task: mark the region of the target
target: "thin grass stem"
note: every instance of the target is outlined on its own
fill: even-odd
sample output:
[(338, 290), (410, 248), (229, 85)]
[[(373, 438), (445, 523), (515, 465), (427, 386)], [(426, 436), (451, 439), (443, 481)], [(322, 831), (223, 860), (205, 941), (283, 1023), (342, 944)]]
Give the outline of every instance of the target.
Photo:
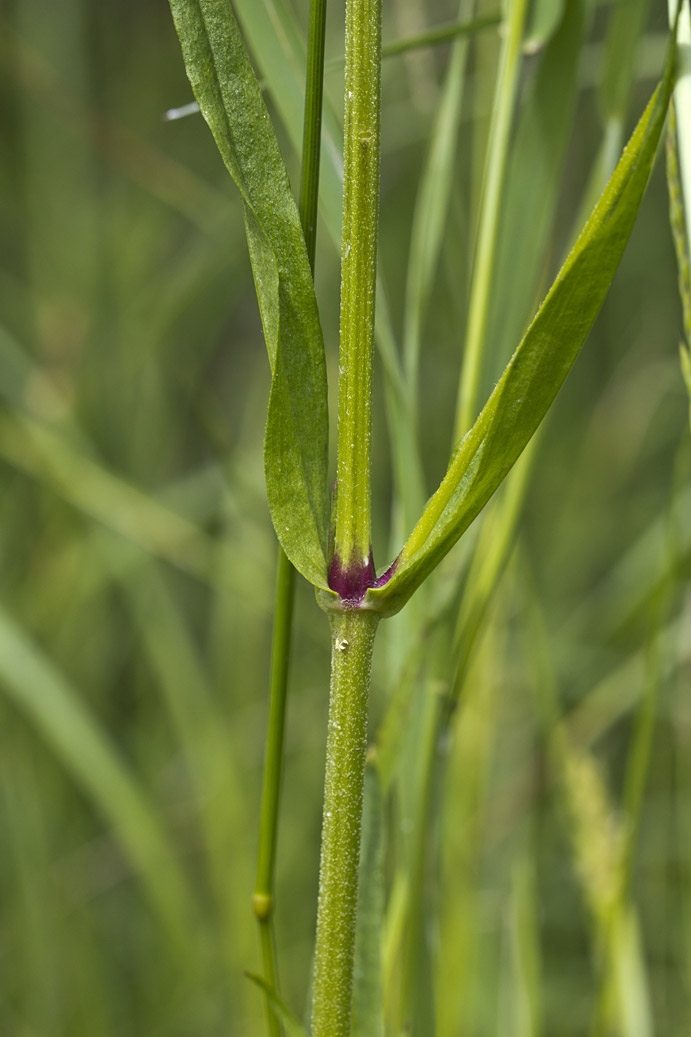
[(402, 54), (413, 50), (431, 47), (446, 43), (463, 36), (469, 37), (499, 26), (503, 20), (500, 11), (492, 14), (472, 19), (465, 18), (439, 26), (415, 36), (402, 38), (384, 45), (382, 49), (382, 57), (386, 58)]
[[(295, 570), (279, 546), (275, 603), (270, 690), (270, 700), (261, 807), (257, 875), (252, 901), (253, 910), (258, 921), (264, 976), (273, 988), (277, 987), (278, 977), (273, 926), (274, 900), (274, 883), (281, 785), (283, 765), (286, 703), (289, 674), (292, 624), (294, 598)], [(269, 1037), (280, 1037), (281, 1028), (267, 997), (267, 1026)]]
[[(257, 876), (252, 902), (259, 926), (262, 957), (265, 978), (274, 989), (279, 985), (273, 925), (275, 865), (284, 747), (286, 702), (289, 677), (291, 638), (295, 591), (295, 569), (279, 546), (275, 600), (268, 729), (262, 795)], [(314, 271), (318, 207), (326, 10), (326, 0), (311, 0), (303, 134), (303, 151), (299, 209), (310, 267)], [(281, 1027), (267, 996), (267, 1024), (269, 1037), (280, 1037)]]
[(360, 597), (373, 581), (374, 572), (371, 554), (371, 472), (372, 374), (373, 367), (377, 245), (379, 209), (381, 49), (381, 0), (349, 0), (346, 6), (346, 38), (343, 227), (341, 287), (341, 310), (338, 425), (337, 493), (331, 586), (345, 598)]

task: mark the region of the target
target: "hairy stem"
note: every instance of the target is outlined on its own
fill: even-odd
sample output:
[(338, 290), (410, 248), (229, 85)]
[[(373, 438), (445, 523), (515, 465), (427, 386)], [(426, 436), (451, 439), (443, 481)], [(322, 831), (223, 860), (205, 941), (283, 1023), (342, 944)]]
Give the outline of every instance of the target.
[(331, 614), (332, 664), (327, 749), (312, 1015), (312, 1037), (349, 1037), (358, 890), (358, 878), (367, 734), (367, 709), (372, 651), (379, 617), (366, 611), (346, 610)]
[(331, 586), (347, 599), (360, 598), (373, 581), (374, 574), (371, 559), (371, 488), (370, 483), (372, 386), (377, 240), (379, 207), (381, 36), (381, 0), (346, 0), (346, 26), (344, 178), (340, 356), (338, 422), (337, 500)]

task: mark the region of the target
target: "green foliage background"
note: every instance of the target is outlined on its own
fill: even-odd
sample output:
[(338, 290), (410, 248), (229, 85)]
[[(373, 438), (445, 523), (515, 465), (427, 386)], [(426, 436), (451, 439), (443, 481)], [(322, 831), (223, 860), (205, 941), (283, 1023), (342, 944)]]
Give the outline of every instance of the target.
[[(262, 998), (242, 973), (259, 967), (250, 901), (255, 864), (276, 548), (265, 499), (262, 444), (270, 377), (244, 239), (241, 204), (200, 116), (166, 124), (160, 116), (191, 97), (169, 12), (164, 3), (12, 0), (1, 7), (3, 148), (0, 154), (0, 623), (0, 1031), (19, 1037), (261, 1034)], [(614, 1033), (686, 1035), (691, 1014), (691, 637), (691, 450), (686, 393), (677, 360), (681, 321), (662, 163), (658, 163), (633, 236), (603, 312), (539, 439), (514, 552), (488, 607), (472, 659), (438, 657), (431, 619), (452, 588), (463, 585), (470, 548), (459, 544), (427, 595), (392, 622), (375, 658), (372, 733), (387, 718), (379, 752), (396, 743), (396, 766), (389, 767), (387, 890), (395, 907), (397, 861), (412, 853), (419, 746), (432, 703), (462, 671), (461, 703), (451, 729), (446, 780), (431, 824), (423, 896), (440, 1034), (583, 1035), (614, 982)], [(540, 293), (536, 285), (511, 298), (524, 276), (535, 224), (510, 237), (536, 181), (556, 192), (556, 215), (542, 256), (543, 290), (571, 240), (602, 142), (628, 135), (662, 67), (666, 16), (663, 4), (597, 4), (578, 66), (578, 91), (563, 171), (551, 153), (539, 182), (536, 152), (513, 152), (484, 372), (484, 398), (508, 358), (507, 325), (526, 320)], [(277, 926), (282, 992), (300, 1012), (306, 998), (313, 938), (328, 677), (328, 623), (303, 584), (298, 599), (277, 885)], [(434, 490), (446, 467), (452, 434), (472, 246), (499, 40), (492, 30), (480, 35), (470, 54), (446, 229), (425, 312), (418, 389), (425, 493)], [(403, 340), (407, 259), (417, 183), (449, 53), (447, 46), (389, 59), (384, 66), (381, 274), (396, 342)], [(379, 362), (375, 431), (375, 555), (380, 569), (401, 546), (400, 515), (390, 542), (391, 488), (386, 389), (392, 369)], [(338, 256), (324, 226), (315, 267), (332, 394), (337, 366)], [(387, 42), (457, 16), (453, 2), (397, 0), (384, 11)], [(638, 816), (636, 784), (646, 765), (645, 722), (657, 712), (629, 886), (620, 890), (621, 849)], [(275, 118), (294, 187), (298, 184), (297, 126)], [(252, 38), (259, 75), (290, 73)], [(526, 100), (542, 51), (525, 56), (518, 103)], [(331, 108), (340, 112), (341, 70), (336, 62), (326, 77)], [(385, 996), (395, 1005), (402, 978), (392, 950)], [(339, 57), (341, 11), (332, 5), (328, 54)], [(282, 2), (255, 6), (283, 20)]]

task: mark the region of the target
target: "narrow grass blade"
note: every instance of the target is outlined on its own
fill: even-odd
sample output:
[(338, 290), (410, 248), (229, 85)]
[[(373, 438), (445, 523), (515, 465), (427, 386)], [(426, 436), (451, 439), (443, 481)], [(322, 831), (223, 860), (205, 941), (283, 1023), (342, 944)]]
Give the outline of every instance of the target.
[(262, 977), (248, 972), (246, 977), (263, 991), (270, 1006), (276, 1017), (285, 1029), (287, 1037), (308, 1037), (308, 1033), (285, 1004), (273, 986)]
[[(165, 573), (148, 558), (138, 558), (135, 549), (104, 536), (99, 544), (106, 565), (118, 582), (139, 634), (141, 645), (175, 731), (199, 808), (199, 817), (220, 928), (226, 944), (229, 963), (244, 943), (244, 932), (239, 923), (237, 884), (250, 878), (244, 859), (235, 859), (234, 867), (235, 883), (228, 884), (228, 861), (233, 852), (236, 832), (249, 830), (250, 822), (248, 805), (241, 792), (242, 781), (226, 728), (225, 714), (212, 695), (208, 673)], [(222, 797), (223, 809), (219, 811), (217, 797)]]
[(185, 878), (179, 868), (174, 852), (156, 818), (154, 809), (79, 695), (41, 650), (4, 610), (0, 608), (0, 686), (37, 729), (79, 785), (113, 826), (118, 839), (134, 865), (153, 905), (180, 948), (188, 947), (196, 910), (190, 899)]
[(678, 495), (674, 505), (675, 521), (678, 531), (675, 557), (669, 559), (668, 567), (661, 569), (660, 560), (666, 558), (666, 546), (669, 536), (669, 516), (658, 514), (633, 544), (629, 546), (603, 579), (574, 611), (560, 633), (560, 637), (576, 641), (596, 631), (601, 642), (607, 644), (649, 615), (651, 605), (661, 592), (663, 585), (671, 579), (674, 573), (688, 571), (691, 564), (691, 486)]
[(351, 1026), (351, 1037), (383, 1037), (382, 955), (381, 948), (384, 917), (384, 819), (382, 789), (376, 759), (369, 759), (366, 767), (358, 906), (353, 985), (353, 1002)]
[(674, 50), (671, 46), (663, 79), (654, 93), (604, 193), (476, 423), (456, 449), (446, 475), (400, 555), (386, 584), (367, 593), (366, 606), (385, 613), (397, 611), (438, 563), (490, 499), (542, 421), (573, 364), (602, 305), (630, 235), (648, 180), (665, 119), (674, 79)]
[(460, 36), (470, 37), (486, 30), (496, 28), (501, 24), (502, 14), (498, 12), (473, 18), (461, 13), (457, 21), (435, 27), (410, 37), (405, 37), (382, 45), (382, 58), (392, 57), (415, 50), (436, 46), (451, 41)]
[[(577, 221), (577, 227), (591, 210), (615, 167), (624, 140), (625, 120), (638, 66), (636, 59), (638, 46), (643, 37), (650, 0), (619, 0), (610, 18), (605, 46), (605, 56), (601, 64), (603, 71), (601, 81), (599, 73), (596, 79), (599, 84), (598, 98), (604, 126), (603, 135), (597, 157), (591, 168), (591, 173), (583, 197), (581, 209), (581, 219)], [(590, 0), (589, 5), (591, 9), (595, 4)]]
[(265, 441), (265, 462), (268, 498), (276, 534), (289, 559), (308, 580), (318, 586), (325, 587), (328, 520), (327, 466), (328, 462), (328, 422), (325, 359), (317, 306), (298, 212), (269, 116), (230, 6), (225, 0), (170, 0), (192, 88), (227, 167), (243, 198), (246, 232), (266, 341), (272, 368), (272, 381)]
[(508, 7), (507, 26), (502, 48), (491, 121), (483, 181), (477, 243), (468, 308), (468, 316), (458, 392), (454, 438), (454, 443), (469, 429), (475, 417), (492, 292), (498, 233), (513, 116), (521, 65), (523, 36), (528, 10), (527, 0), (514, 0)]
[[(689, 243), (691, 239), (691, 134), (688, 121), (691, 117), (691, 62), (689, 55), (691, 44), (691, 9), (686, 2), (682, 7), (678, 37), (678, 56), (680, 68), (674, 94), (674, 101), (668, 129), (667, 150), (667, 178), (670, 201), (670, 220), (676, 252), (680, 295), (684, 320), (685, 342), (680, 344), (680, 363), (683, 381), (689, 396), (689, 422), (691, 427), (691, 311), (691, 284)], [(670, 0), (670, 22), (672, 22), (676, 5)]]
[[(447, 219), (462, 100), (468, 41), (460, 41), (454, 45), (439, 105), (436, 113), (424, 168), (420, 179), (413, 218), (406, 284), (403, 346), (408, 390), (412, 397), (417, 395), (420, 342), (423, 322), (437, 265)], [(459, 18), (468, 13), (470, 6), (466, 0), (459, 12)], [(411, 410), (417, 415), (416, 401), (412, 401)]]
[(583, 0), (570, 0), (556, 29), (539, 57), (539, 65), (526, 90), (508, 163), (502, 223), (499, 231), (493, 293), (503, 304), (490, 308), (487, 337), (488, 365), (495, 380), (527, 326), (545, 285), (547, 248), (552, 230), (562, 170), (571, 133), (578, 86), (579, 59), (586, 28), (586, 19)]
[(646, 965), (644, 947), (637, 913), (631, 904), (626, 904), (618, 913), (614, 927), (612, 952), (614, 960), (617, 1005), (622, 1037), (654, 1037), (654, 1016), (650, 986), (650, 979)]
[(601, 105), (608, 118), (616, 117), (621, 118), (625, 115), (635, 71), (637, 47), (645, 29), (651, 5), (651, 0), (619, 0), (611, 16), (606, 43), (606, 52), (603, 64), (604, 73), (600, 94)]
[(210, 577), (213, 545), (210, 538), (196, 525), (109, 471), (91, 458), (72, 447), (65, 438), (47, 426), (27, 416), (7, 410), (0, 414), (0, 456), (19, 469), (43, 481), (78, 509), (151, 553), (204, 580)]

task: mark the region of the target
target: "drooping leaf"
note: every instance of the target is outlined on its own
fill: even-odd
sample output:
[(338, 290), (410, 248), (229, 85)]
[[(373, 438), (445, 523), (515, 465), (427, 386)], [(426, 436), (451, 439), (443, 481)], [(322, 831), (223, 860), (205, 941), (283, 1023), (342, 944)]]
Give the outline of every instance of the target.
[(430, 501), (399, 557), (387, 583), (368, 592), (364, 605), (386, 614), (396, 612), (436, 566), (486, 504), (539, 426), (574, 362), (598, 314), (622, 256), (644, 194), (663, 127), (674, 80), (674, 50), (670, 48), (663, 79), (655, 91), (606, 188), (550, 290), (473, 427), (458, 444), (442, 483)]
[(317, 586), (326, 586), (326, 553), (328, 522), (327, 465), (328, 434), (327, 391), (323, 343), (315, 295), (297, 207), (290, 189), (287, 173), (261, 92), (248, 58), (228, 0), (170, 0), (191, 86), (225, 163), (242, 196), (249, 251), (272, 372), (272, 380), (265, 443), (265, 466), (269, 504), (276, 533), (289, 559), (304, 576)]
[[(297, 155), (301, 154), (302, 142), (306, 53), (305, 33), (291, 5), (284, 0), (264, 0), (260, 4), (253, 0), (234, 0), (234, 8), (245, 39), (259, 71), (269, 90), (273, 103)], [(327, 95), (324, 99), (321, 134), (322, 158), (320, 169), (320, 209), (331, 237), (338, 248), (340, 244), (342, 211), (343, 169), (342, 113), (334, 112)]]
[(384, 921), (384, 875), (383, 871), (384, 827), (382, 788), (376, 760), (368, 760), (366, 768), (358, 904), (358, 912), (354, 962), (351, 1037), (382, 1037), (384, 1030), (383, 1026), (382, 961), (381, 946)]
[(273, 1012), (285, 1030), (287, 1037), (308, 1037), (307, 1032), (283, 1001), (273, 986), (261, 976), (248, 972), (245, 975), (258, 987), (263, 991)]

